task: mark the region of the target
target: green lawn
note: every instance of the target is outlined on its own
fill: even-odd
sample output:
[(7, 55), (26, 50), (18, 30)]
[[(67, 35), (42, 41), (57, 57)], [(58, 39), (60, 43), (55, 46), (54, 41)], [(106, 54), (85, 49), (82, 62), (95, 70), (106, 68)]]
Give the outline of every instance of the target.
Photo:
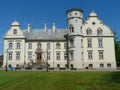
[(120, 72), (38, 72), (20, 71), (12, 71), (6, 72), (4, 71), (0, 71), (0, 90), (120, 90)]

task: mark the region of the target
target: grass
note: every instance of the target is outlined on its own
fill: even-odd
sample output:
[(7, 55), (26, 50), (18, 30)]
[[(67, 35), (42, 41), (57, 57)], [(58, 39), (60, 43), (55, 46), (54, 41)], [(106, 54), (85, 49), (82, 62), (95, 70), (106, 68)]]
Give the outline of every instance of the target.
[(0, 71), (0, 90), (120, 90), (120, 72), (38, 72), (20, 71), (11, 71), (7, 72), (3, 71)]

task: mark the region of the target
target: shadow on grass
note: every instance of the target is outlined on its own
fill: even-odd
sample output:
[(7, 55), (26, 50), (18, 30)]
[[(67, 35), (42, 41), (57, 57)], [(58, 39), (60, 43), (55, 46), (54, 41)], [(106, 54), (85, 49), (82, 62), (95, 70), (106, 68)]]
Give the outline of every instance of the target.
[(112, 82), (120, 83), (120, 72), (114, 72), (111, 74), (111, 78), (110, 78)]

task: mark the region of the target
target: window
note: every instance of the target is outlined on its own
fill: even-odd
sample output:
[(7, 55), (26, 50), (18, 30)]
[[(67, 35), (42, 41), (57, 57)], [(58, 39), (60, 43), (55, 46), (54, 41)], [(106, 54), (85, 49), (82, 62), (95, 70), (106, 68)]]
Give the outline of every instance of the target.
[(9, 55), (8, 59), (11, 60), (12, 60), (12, 53), (7, 54)]
[(20, 53), (16, 53), (16, 60), (20, 60)]
[(65, 64), (65, 68), (67, 68), (67, 64)]
[(47, 49), (50, 49), (50, 43), (47, 43)]
[(103, 47), (103, 44), (102, 39), (98, 39), (98, 47)]
[(60, 60), (60, 52), (56, 52), (56, 59), (59, 60)]
[(18, 34), (17, 33), (17, 29), (14, 29), (13, 32), (14, 35)]
[(104, 64), (100, 64), (100, 68), (103, 68), (104, 66)]
[(90, 66), (92, 69), (93, 65), (94, 64), (89, 64), (89, 68)]
[(74, 43), (73, 39), (70, 39), (70, 47), (74, 47)]
[(32, 52), (28, 52), (28, 60), (32, 60)]
[(81, 48), (83, 48), (83, 39), (81, 39)]
[(103, 52), (104, 51), (99, 51), (99, 58), (100, 60), (104, 59)]
[(71, 64), (71, 68), (74, 68), (74, 66), (75, 65)]
[(74, 32), (74, 28), (71, 24), (69, 27), (69, 32), (71, 32), (69, 33)]
[(20, 43), (17, 43), (17, 44), (16, 48), (19, 49), (20, 49)]
[(12, 49), (12, 43), (9, 43), (9, 49)]
[(38, 43), (38, 48), (41, 48), (41, 43)]
[(111, 68), (111, 64), (108, 63), (107, 66), (109, 68)]
[(85, 53), (81, 52), (81, 59), (84, 60), (83, 55)]
[(91, 35), (92, 34), (92, 30), (91, 29), (87, 29), (86, 32), (87, 35)]
[(102, 35), (102, 29), (100, 27), (97, 31), (97, 35)]
[(57, 64), (57, 68), (60, 68), (60, 64)]
[(93, 56), (92, 55), (92, 51), (88, 51), (88, 59), (91, 60), (92, 60)]
[(48, 52), (47, 55), (47, 60), (50, 60), (50, 52)]
[(64, 43), (64, 49), (68, 48), (67, 47), (67, 43)]
[(56, 48), (59, 49), (60, 49), (60, 43), (56, 43)]
[(67, 60), (67, 54), (68, 53), (64, 52), (64, 60)]
[(92, 46), (92, 40), (90, 39), (88, 39), (88, 47), (91, 48)]
[(32, 43), (28, 43), (28, 49), (32, 49)]
[(71, 58), (70, 56), (71, 60), (74, 60), (74, 53), (72, 51), (70, 54)]
[(74, 32), (74, 27), (71, 27), (72, 32)]

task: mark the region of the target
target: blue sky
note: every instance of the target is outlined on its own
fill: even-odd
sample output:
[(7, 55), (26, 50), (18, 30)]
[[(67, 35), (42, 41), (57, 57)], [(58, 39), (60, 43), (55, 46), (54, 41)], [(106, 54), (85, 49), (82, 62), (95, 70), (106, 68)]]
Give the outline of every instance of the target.
[(52, 23), (55, 22), (58, 29), (59, 28), (67, 28), (66, 16), (65, 11), (72, 8), (79, 8), (83, 10), (84, 10), (84, 19), (85, 21), (89, 14), (93, 9), (96, 13), (97, 13), (100, 19), (113, 30), (119, 35), (120, 35), (120, 0), (0, 0), (0, 54), (4, 53), (3, 52), (3, 37), (6, 32), (10, 27), (10, 24), (15, 20), (19, 21), (21, 25), (22, 30), (23, 29), (27, 28), (27, 24), (29, 23), (33, 26), (31, 27), (36, 29), (39, 28), (44, 28), (44, 23), (47, 23), (47, 27), (50, 28), (52, 28)]

